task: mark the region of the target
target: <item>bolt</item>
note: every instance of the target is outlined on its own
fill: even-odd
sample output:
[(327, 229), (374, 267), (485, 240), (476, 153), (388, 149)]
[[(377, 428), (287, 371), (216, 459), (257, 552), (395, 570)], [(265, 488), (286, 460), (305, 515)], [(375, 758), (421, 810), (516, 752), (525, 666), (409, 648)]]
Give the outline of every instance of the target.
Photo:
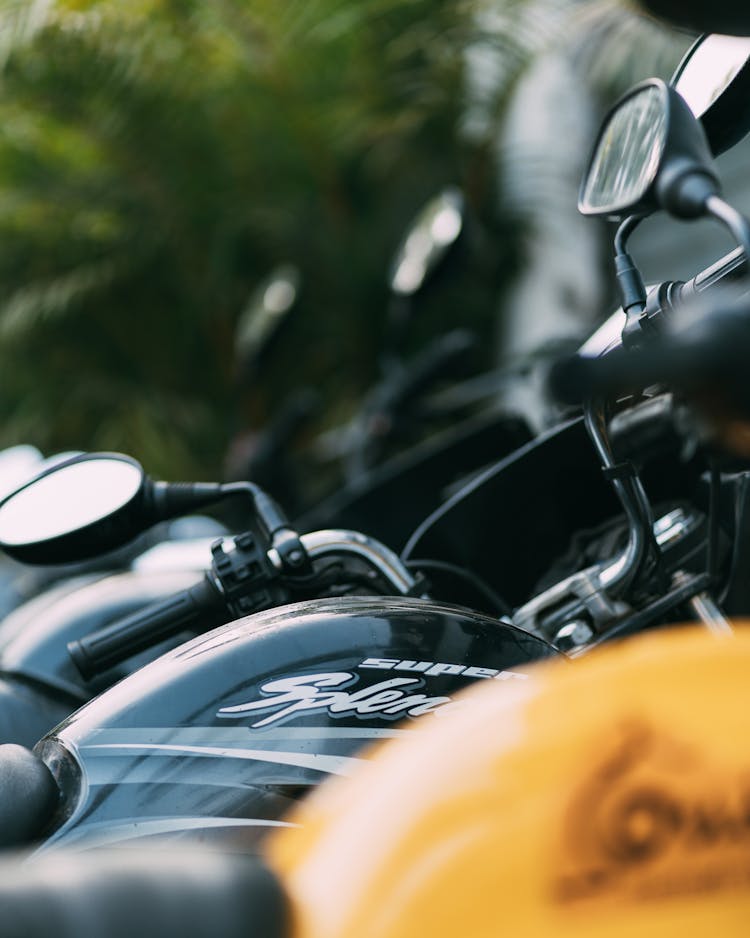
[(564, 652), (572, 651), (588, 643), (594, 636), (593, 628), (584, 620), (573, 620), (562, 627), (555, 636), (554, 643), (557, 648)]
[(301, 566), (305, 559), (304, 554), (300, 549), (294, 549), (288, 553), (286, 560), (290, 566), (295, 567)]

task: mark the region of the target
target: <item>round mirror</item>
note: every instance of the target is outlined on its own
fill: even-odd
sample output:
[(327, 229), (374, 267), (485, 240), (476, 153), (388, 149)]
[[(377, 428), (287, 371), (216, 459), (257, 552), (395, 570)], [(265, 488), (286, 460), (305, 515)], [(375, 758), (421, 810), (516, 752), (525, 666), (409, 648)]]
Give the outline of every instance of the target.
[(668, 110), (662, 88), (657, 84), (649, 84), (639, 88), (619, 104), (610, 115), (602, 130), (583, 185), (578, 207), (583, 214), (619, 214), (637, 203), (645, 196), (656, 177), (666, 142)]
[(94, 454), (76, 457), (45, 472), (6, 498), (0, 505), (0, 547), (12, 556), (33, 563), (59, 563), (77, 560), (84, 556), (119, 546), (130, 534), (130, 526), (126, 521), (127, 510), (142, 492), (145, 478), (141, 466), (130, 458), (114, 454)]
[(701, 119), (714, 155), (724, 152), (745, 136), (750, 128), (750, 38), (712, 34), (700, 38), (690, 49), (676, 71), (671, 83), (685, 100), (695, 116)]
[(420, 290), (428, 278), (436, 269), (451, 247), (457, 240), (464, 226), (464, 201), (461, 192), (455, 188), (448, 188), (429, 201), (416, 218), (395, 256), (390, 281), (391, 290), (397, 295), (412, 296)]
[(750, 56), (750, 38), (718, 35), (713, 34), (702, 38), (693, 46), (675, 74), (672, 84), (687, 102), (695, 116), (700, 118), (728, 87), (746, 65)]

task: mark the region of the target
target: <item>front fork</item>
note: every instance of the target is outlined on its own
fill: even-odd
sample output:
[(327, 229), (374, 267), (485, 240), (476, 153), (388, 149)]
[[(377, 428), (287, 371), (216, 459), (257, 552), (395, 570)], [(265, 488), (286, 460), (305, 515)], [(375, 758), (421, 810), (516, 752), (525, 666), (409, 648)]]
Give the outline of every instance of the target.
[[(628, 540), (624, 549), (611, 561), (575, 573), (534, 598), (513, 613), (513, 624), (551, 641), (564, 651), (574, 654), (614, 637), (633, 633), (656, 623), (678, 605), (686, 604), (702, 624), (715, 634), (730, 635), (733, 628), (710, 593), (716, 570), (696, 575), (678, 571), (668, 578), (662, 569), (662, 547), (680, 540), (694, 529), (694, 519), (682, 511), (673, 512), (655, 522), (649, 501), (634, 465), (630, 461), (619, 462), (615, 459), (607, 428), (607, 412), (603, 401), (588, 401), (584, 412), (586, 428), (602, 464), (602, 470), (623, 507), (628, 524)], [(661, 580), (664, 595), (635, 612), (626, 600), (629, 589), (640, 577), (648, 563)], [(718, 475), (712, 471), (712, 493), (709, 523), (709, 568), (714, 566), (717, 501), (713, 490), (720, 482)]]

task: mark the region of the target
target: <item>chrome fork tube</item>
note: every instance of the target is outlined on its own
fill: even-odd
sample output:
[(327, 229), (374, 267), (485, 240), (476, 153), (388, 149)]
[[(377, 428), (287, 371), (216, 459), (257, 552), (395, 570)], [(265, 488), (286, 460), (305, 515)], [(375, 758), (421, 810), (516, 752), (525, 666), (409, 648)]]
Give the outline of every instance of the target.
[[(620, 591), (626, 588), (637, 573), (645, 556), (651, 521), (651, 510), (640, 480), (636, 475), (626, 481), (616, 478), (610, 480), (614, 490), (624, 509), (628, 524), (628, 544), (615, 560), (599, 571), (599, 580), (603, 588)], [(585, 426), (604, 469), (613, 469), (617, 466), (607, 435), (605, 406), (598, 400), (590, 400), (584, 407)]]

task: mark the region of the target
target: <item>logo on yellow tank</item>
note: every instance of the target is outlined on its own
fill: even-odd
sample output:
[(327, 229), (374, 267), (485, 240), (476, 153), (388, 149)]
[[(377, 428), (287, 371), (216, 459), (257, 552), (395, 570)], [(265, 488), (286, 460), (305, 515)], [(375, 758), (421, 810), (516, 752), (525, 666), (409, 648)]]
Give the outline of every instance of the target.
[(554, 900), (564, 905), (600, 898), (644, 901), (716, 891), (739, 886), (750, 887), (750, 773), (710, 764), (698, 749), (640, 721), (617, 726), (603, 756), (597, 757), (594, 768), (576, 790), (565, 815), (553, 887)]

